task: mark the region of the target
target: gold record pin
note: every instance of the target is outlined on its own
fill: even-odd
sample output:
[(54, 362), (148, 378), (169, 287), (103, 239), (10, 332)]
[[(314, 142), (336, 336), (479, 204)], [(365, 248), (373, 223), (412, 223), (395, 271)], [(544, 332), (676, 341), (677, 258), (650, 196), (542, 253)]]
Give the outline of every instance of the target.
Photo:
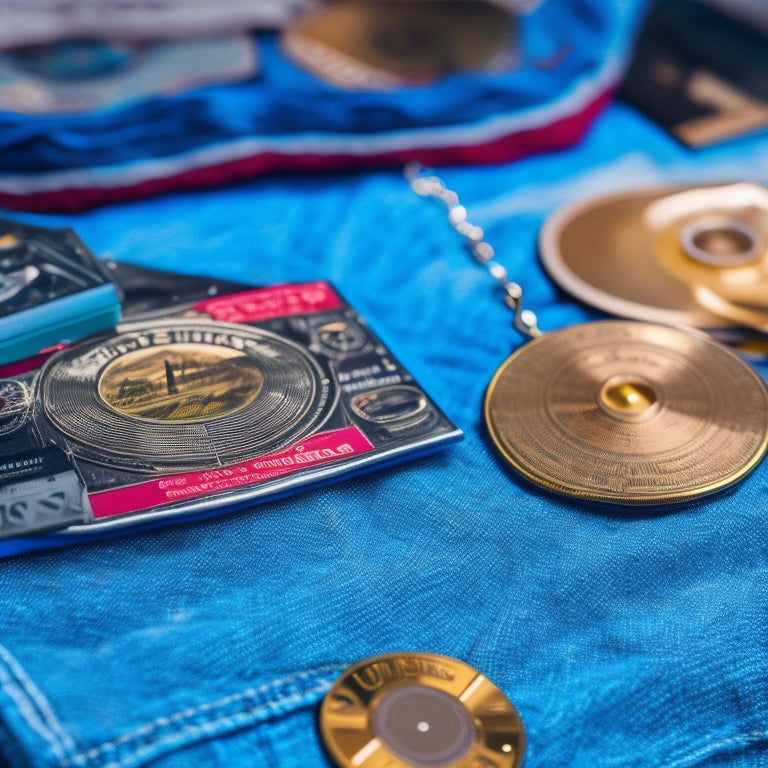
[(479, 672), (460, 661), (439, 655), (420, 653), (395, 653), (366, 660), (348, 669), (326, 695), (320, 710), (320, 731), (326, 747), (340, 768), (468, 768), (479, 765), (513, 768), (520, 766), (525, 747), (523, 726), (518, 713), (501, 691)]
[(622, 317), (715, 330), (742, 326), (768, 331), (768, 190), (756, 184), (740, 183), (716, 186), (682, 187), (618, 193), (565, 206), (547, 218), (539, 238), (541, 260), (552, 278), (567, 291), (594, 307)]
[(514, 40), (515, 26), (512, 15), (492, 3), (481, 0), (411, 0), (394, 3), (389, 0), (335, 0), (299, 19), (282, 33), (281, 43), (287, 54), (301, 65), (322, 79), (344, 88), (355, 90), (387, 90), (405, 85), (422, 85), (450, 72), (508, 69), (516, 60)]
[(704, 334), (664, 326), (630, 321), (597, 321), (553, 332), (525, 344), (502, 365), (489, 385), (485, 402), (485, 415), (491, 437), (504, 458), (525, 477), (549, 490), (589, 500), (629, 506), (678, 503), (723, 489), (741, 479), (757, 465), (768, 448), (768, 392), (759, 376), (733, 352)]

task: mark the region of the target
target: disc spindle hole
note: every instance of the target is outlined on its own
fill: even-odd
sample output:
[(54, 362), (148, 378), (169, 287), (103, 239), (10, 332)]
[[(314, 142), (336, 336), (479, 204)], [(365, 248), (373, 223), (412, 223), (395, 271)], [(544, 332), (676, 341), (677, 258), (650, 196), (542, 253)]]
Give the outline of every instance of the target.
[(601, 388), (598, 397), (598, 402), (602, 409), (609, 415), (624, 421), (635, 421), (650, 417), (658, 408), (660, 404), (660, 397), (654, 386), (646, 380), (635, 376), (618, 375), (607, 380)]
[(746, 223), (732, 219), (710, 219), (696, 220), (687, 225), (681, 232), (680, 239), (682, 247), (687, 255), (703, 264), (718, 267), (733, 267), (753, 262), (763, 251), (763, 241), (758, 232), (751, 226)]

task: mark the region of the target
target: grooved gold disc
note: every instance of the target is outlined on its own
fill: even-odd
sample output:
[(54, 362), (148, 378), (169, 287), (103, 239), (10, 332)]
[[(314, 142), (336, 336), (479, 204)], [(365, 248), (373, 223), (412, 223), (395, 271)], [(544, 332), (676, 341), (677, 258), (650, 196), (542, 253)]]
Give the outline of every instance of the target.
[(602, 321), (565, 328), (528, 342), (503, 363), (489, 385), (485, 401), (485, 418), (492, 439), (507, 462), (526, 478), (548, 490), (593, 501), (639, 506), (680, 502), (717, 491), (737, 482), (756, 466), (768, 448), (768, 391), (759, 376), (737, 355), (703, 334), (655, 324), (626, 321)]
[(554, 280), (573, 295), (607, 312), (635, 319), (713, 329), (738, 325), (768, 332), (768, 190), (758, 184), (740, 183), (716, 186), (664, 188), (614, 194), (563, 207), (546, 221), (540, 235), (540, 250), (543, 263)]
[(364, 90), (387, 90), (405, 85), (422, 85), (450, 72), (509, 68), (513, 60), (514, 42), (514, 23), (512, 15), (487, 0), (412, 0), (394, 3), (390, 0), (334, 0), (300, 18), (283, 32), (281, 40), (284, 50), (295, 60), (321, 78), (347, 89)]
[(283, 447), (303, 437), (327, 420), (336, 403), (329, 377), (319, 361), (298, 344), (269, 331), (251, 326), (185, 319), (171, 319), (123, 324), (117, 332), (84, 342), (51, 358), (41, 370), (36, 383), (41, 406), (36, 412), (36, 428), (79, 458), (129, 471), (173, 472), (234, 463)]
[(502, 692), (478, 671), (460, 661), (444, 656), (421, 653), (395, 653), (366, 660), (348, 669), (326, 695), (320, 710), (320, 727), (325, 746), (341, 768), (470, 768), (474, 766), (494, 766), (498, 768), (519, 768), (525, 747), (523, 726), (518, 713)]

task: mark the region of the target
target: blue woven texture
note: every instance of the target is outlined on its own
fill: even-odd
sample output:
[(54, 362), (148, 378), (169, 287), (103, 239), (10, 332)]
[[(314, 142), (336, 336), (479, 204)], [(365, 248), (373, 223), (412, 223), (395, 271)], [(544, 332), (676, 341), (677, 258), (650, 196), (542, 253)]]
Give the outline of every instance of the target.
[[(492, 372), (519, 341), (491, 278), (470, 259), (438, 206), (415, 196), (396, 171), (356, 175), (268, 178), (230, 189), (170, 196), (70, 217), (25, 216), (24, 220), (54, 226), (72, 225), (98, 254), (152, 266), (263, 284), (328, 278), (338, 286), (467, 435), (463, 442), (431, 457), (215, 519), (6, 560), (0, 564), (0, 752), (8, 766), (175, 767), (198, 765), (322, 768), (327, 765), (316, 727), (317, 702), (342, 670), (360, 659), (395, 650), (434, 652), (460, 658), (485, 673), (516, 703), (528, 733), (525, 768), (768, 767), (768, 524), (765, 513), (768, 467), (765, 462), (736, 490), (674, 510), (599, 510), (548, 495), (522, 483), (498, 461), (481, 427), (480, 402)], [(716, 149), (687, 152), (626, 107), (614, 105), (601, 116), (582, 144), (570, 151), (498, 167), (443, 170), (513, 276), (522, 283), (546, 330), (598, 317), (554, 288), (537, 261), (534, 239), (552, 208), (587, 193), (642, 184), (744, 178), (768, 181), (768, 139), (751, 139)]]

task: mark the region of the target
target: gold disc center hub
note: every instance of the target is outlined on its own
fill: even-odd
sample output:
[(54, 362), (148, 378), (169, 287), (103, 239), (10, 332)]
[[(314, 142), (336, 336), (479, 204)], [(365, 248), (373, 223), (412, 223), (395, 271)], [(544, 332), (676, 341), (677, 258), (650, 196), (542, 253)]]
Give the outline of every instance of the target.
[(634, 376), (617, 375), (612, 377), (605, 382), (601, 388), (598, 397), (598, 404), (609, 415), (615, 418), (626, 421), (635, 421), (651, 417), (660, 408), (660, 398), (659, 394), (652, 384), (640, 377)]

